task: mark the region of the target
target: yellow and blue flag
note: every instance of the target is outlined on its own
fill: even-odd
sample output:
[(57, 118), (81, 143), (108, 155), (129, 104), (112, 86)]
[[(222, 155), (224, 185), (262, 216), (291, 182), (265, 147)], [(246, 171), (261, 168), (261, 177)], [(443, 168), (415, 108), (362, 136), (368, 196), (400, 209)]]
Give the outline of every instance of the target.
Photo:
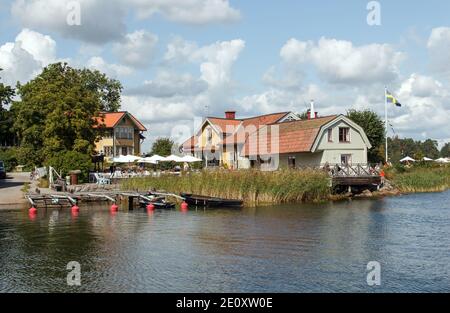
[(388, 103), (391, 103), (397, 105), (395, 106), (400, 107), (402, 106), (400, 102), (388, 91), (386, 93), (386, 98)]

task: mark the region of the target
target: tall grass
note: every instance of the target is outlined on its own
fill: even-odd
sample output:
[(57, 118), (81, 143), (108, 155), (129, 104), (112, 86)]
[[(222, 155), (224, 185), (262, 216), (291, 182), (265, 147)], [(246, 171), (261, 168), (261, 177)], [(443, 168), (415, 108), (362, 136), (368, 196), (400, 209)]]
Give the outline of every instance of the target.
[(121, 190), (145, 191), (154, 188), (158, 190), (164, 190), (168, 192), (177, 193), (183, 192), (230, 199), (243, 199), (246, 205), (271, 204), (302, 202), (322, 201), (328, 199), (330, 192), (328, 175), (322, 171), (304, 170), (283, 170), (272, 172), (264, 172), (253, 170), (231, 172), (225, 171), (204, 171), (181, 176), (167, 176), (129, 179), (121, 183)]
[(402, 192), (437, 192), (444, 191), (450, 188), (450, 166), (443, 166), (427, 167), (413, 167), (402, 172), (392, 173), (391, 178), (395, 186)]

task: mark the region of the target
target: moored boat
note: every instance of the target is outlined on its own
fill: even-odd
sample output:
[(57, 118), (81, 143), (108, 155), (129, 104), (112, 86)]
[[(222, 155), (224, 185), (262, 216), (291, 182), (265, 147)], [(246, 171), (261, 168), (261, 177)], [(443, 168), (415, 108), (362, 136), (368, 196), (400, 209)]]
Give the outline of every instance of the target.
[(213, 197), (198, 195), (183, 193), (179, 195), (181, 195), (189, 205), (207, 207), (240, 207), (244, 204), (242, 200), (234, 199), (228, 199)]

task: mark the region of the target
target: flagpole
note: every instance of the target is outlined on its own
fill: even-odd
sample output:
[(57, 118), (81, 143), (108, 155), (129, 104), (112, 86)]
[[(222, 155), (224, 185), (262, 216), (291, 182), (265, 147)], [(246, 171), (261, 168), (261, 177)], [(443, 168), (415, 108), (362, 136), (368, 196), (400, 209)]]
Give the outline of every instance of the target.
[(387, 103), (387, 88), (385, 85), (385, 155), (386, 165), (388, 162), (388, 120)]

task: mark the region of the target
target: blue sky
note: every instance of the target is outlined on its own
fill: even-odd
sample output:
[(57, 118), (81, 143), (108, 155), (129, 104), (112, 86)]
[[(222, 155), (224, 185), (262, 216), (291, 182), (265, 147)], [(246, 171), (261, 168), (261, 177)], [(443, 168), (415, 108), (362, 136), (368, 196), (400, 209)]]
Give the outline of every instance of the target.
[[(279, 1), (171, 0), (164, 1), (150, 0), (3, 0), (0, 5), (0, 67), (4, 68), (2, 79), (9, 83), (31, 80), (46, 64), (57, 61), (68, 61), (72, 66), (96, 68), (121, 81), (124, 86), (123, 109), (131, 111), (149, 127), (147, 146), (157, 137), (170, 135), (181, 138), (194, 130), (194, 120), (206, 114), (222, 116), (224, 109), (236, 109), (239, 117), (280, 111), (303, 111), (309, 99), (314, 98), (319, 114), (343, 113), (350, 108), (369, 108), (381, 114), (383, 110), (383, 88), (386, 84), (400, 99), (405, 107), (390, 110), (390, 120), (397, 134), (418, 139), (433, 138), (441, 142), (450, 141), (449, 113), (450, 27), (448, 16), (450, 5), (449, 1), (380, 1), (381, 26), (369, 26), (367, 22), (367, 1), (305, 1), (283, 0)], [(68, 12), (66, 5), (71, 2), (80, 4), (81, 26), (68, 26), (66, 20)], [(176, 131), (172, 125), (181, 126)]]

